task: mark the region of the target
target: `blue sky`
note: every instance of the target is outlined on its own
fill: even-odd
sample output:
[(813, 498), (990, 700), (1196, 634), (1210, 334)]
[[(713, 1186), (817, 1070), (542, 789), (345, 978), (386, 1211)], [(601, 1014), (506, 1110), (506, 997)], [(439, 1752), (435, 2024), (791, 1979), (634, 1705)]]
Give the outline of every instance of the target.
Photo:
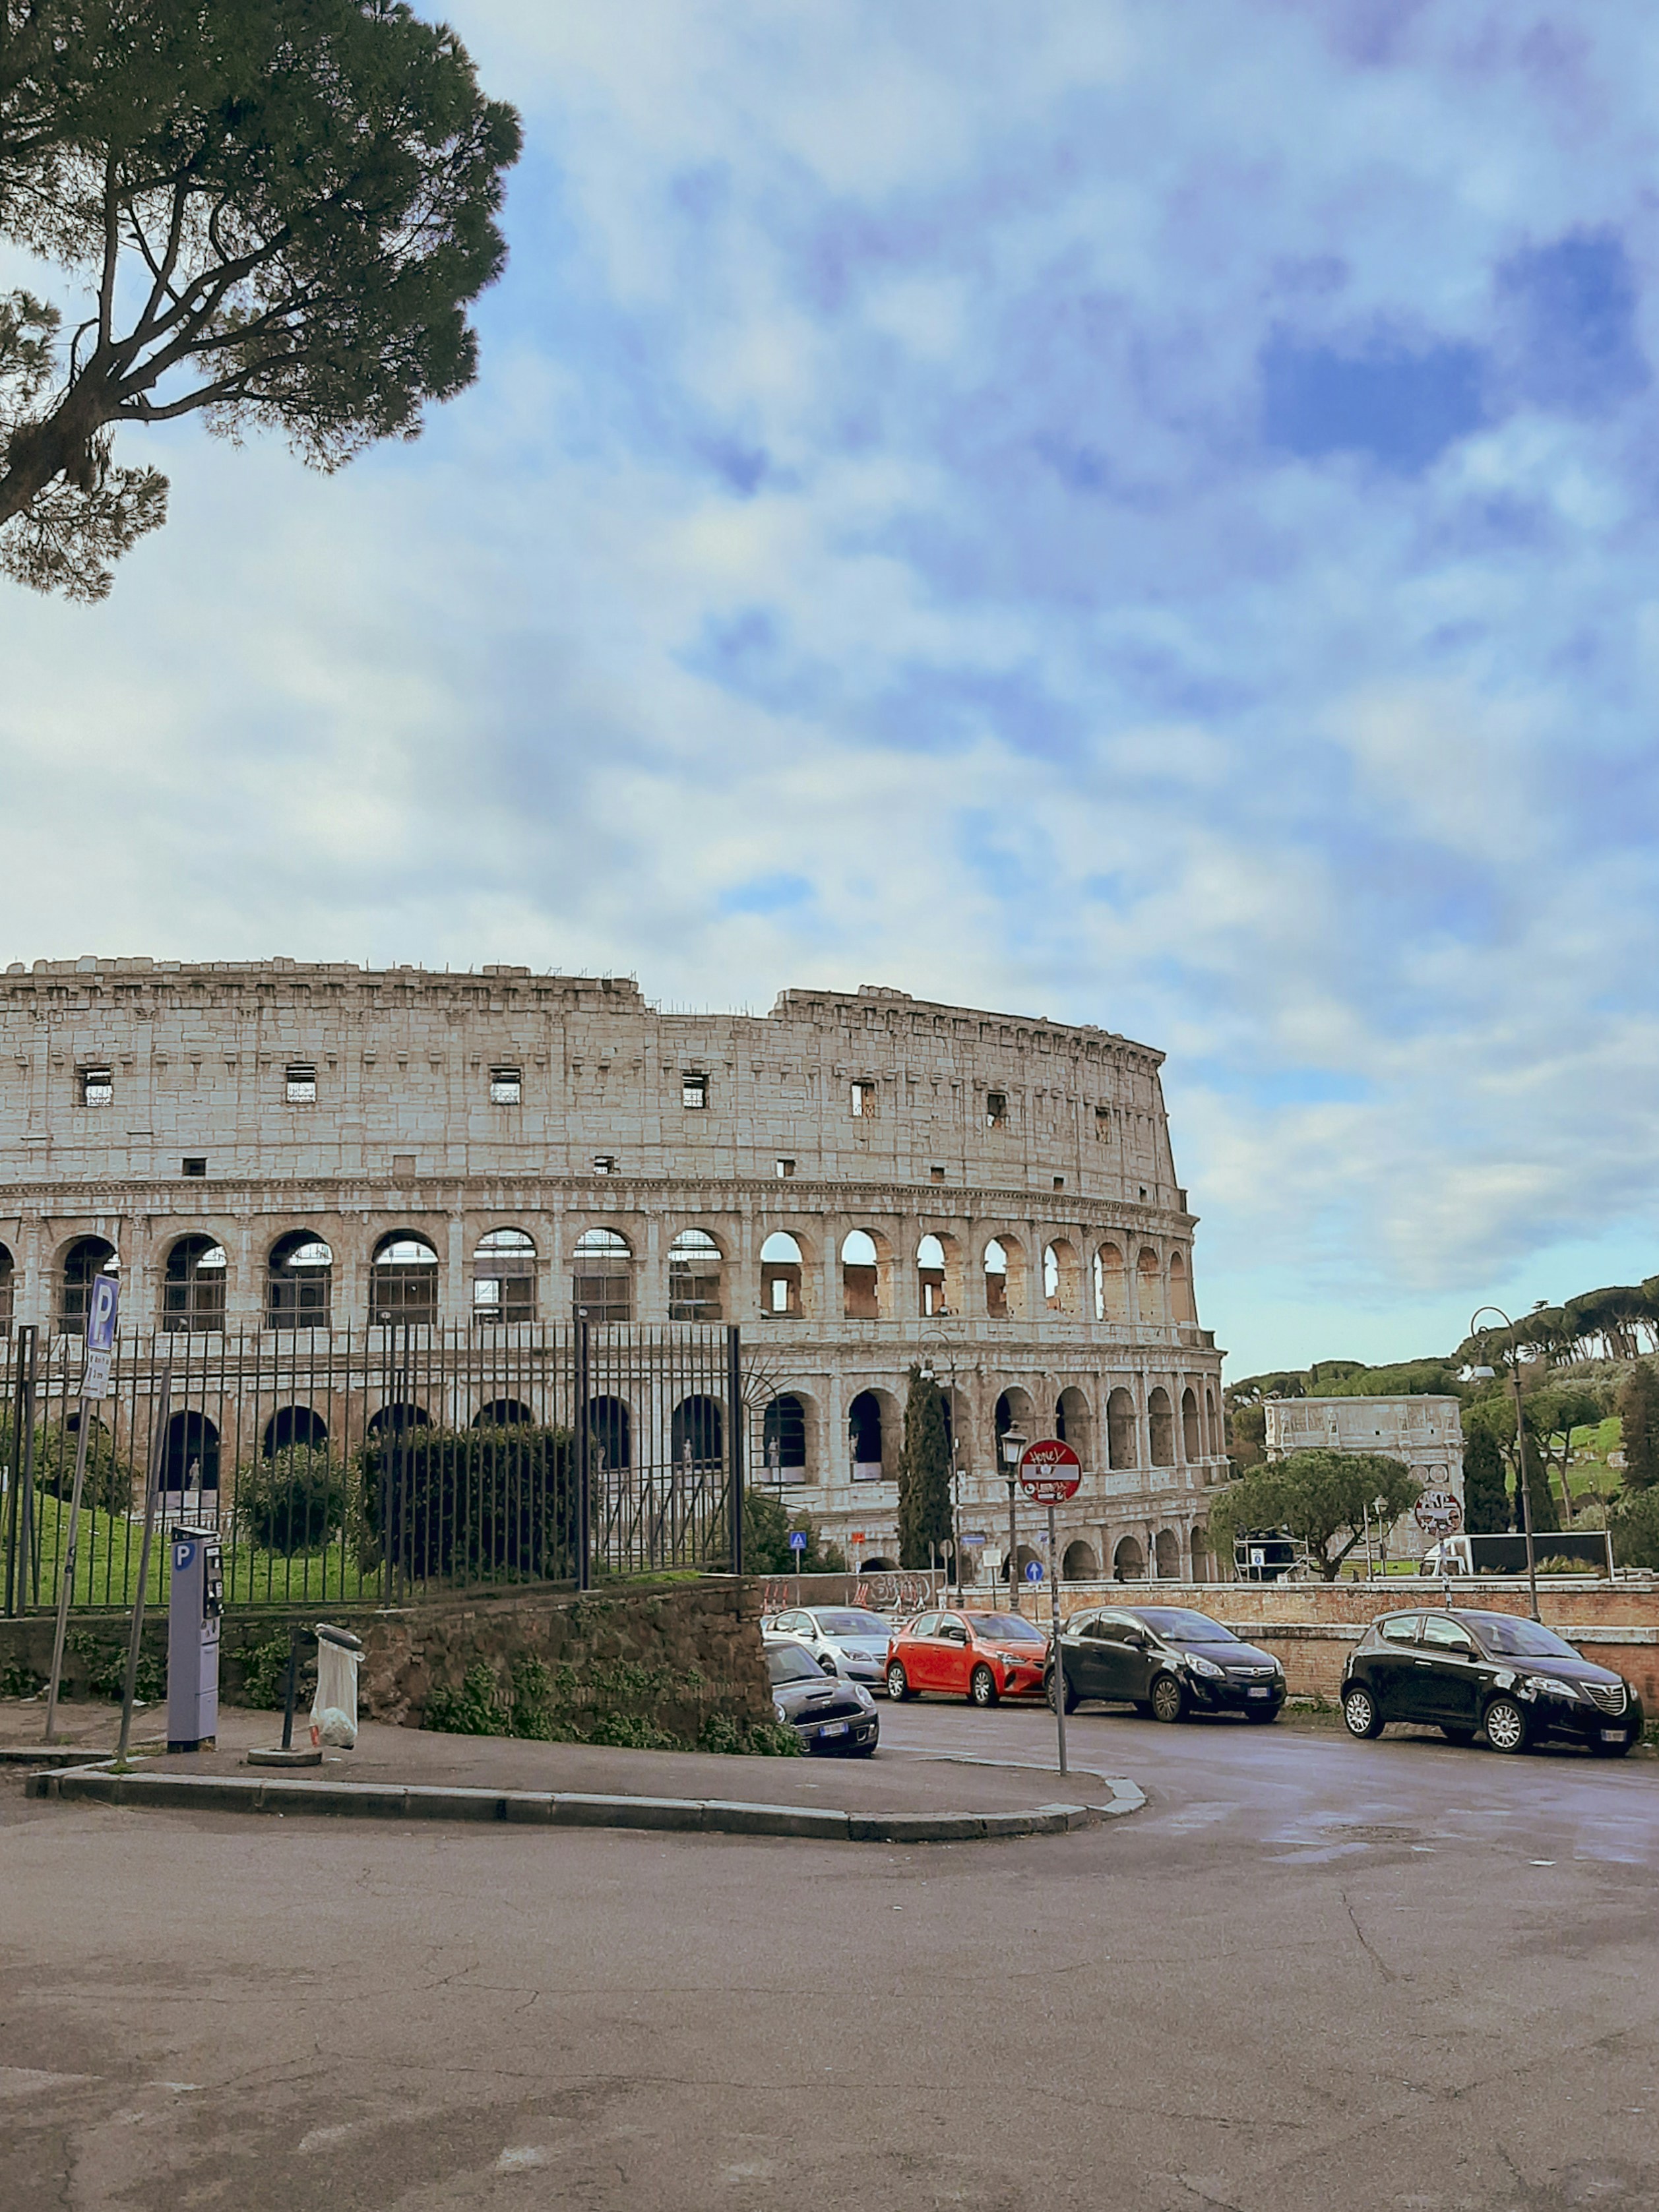
[(483, 376), (422, 438), (319, 479), (275, 445), (157, 434), (173, 516), (93, 611), (0, 598), (1, 923), (9, 953), (270, 954), (629, 970), (665, 1002), (766, 1006), (782, 984), (887, 982), (924, 994), (1103, 1023), (1164, 1047), (1178, 1163), (1198, 1208), (1200, 1304), (1239, 1372), (1327, 1355), (1382, 1358), (1452, 1343), (1487, 1297), (1524, 1303), (1656, 1270), (1654, 678), (1659, 672), (1658, 29), (1641, 9), (1279, 0), (805, 7), (467, 0), (447, 13), (529, 134), (509, 203), (510, 269), (482, 307)]

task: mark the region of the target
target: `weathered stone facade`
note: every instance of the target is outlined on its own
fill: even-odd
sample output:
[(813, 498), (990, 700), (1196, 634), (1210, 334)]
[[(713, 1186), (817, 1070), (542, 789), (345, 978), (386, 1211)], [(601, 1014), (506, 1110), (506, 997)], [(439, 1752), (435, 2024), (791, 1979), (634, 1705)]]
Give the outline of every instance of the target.
[[(171, 1325), (225, 1334), (374, 1321), (381, 1300), (412, 1282), (438, 1325), (484, 1330), (508, 1315), (564, 1319), (576, 1294), (644, 1322), (690, 1318), (740, 1323), (750, 1369), (797, 1407), (769, 1474), (862, 1562), (896, 1557), (895, 1476), (907, 1371), (923, 1359), (952, 1388), (963, 1528), (988, 1537), (981, 1559), (1000, 1563), (1008, 1516), (995, 1446), (999, 1419), (1036, 1437), (1063, 1427), (1089, 1472), (1062, 1529), (1068, 1571), (1205, 1571), (1205, 1489), (1223, 1476), (1218, 1352), (1196, 1321), (1190, 1213), (1172, 1161), (1156, 1051), (1105, 1030), (921, 1002), (896, 991), (785, 992), (769, 1016), (664, 1013), (627, 980), (559, 977), (503, 967), (459, 975), (281, 962), (207, 966), (90, 958), (0, 975), (0, 1314), (73, 1334), (91, 1238), (118, 1254), (126, 1332)], [(298, 1291), (289, 1262), (298, 1249), (325, 1253)], [(421, 1263), (387, 1288), (393, 1247)], [(596, 1259), (578, 1249), (595, 1231), (622, 1241)]]
[[(1270, 1458), (1312, 1448), (1383, 1454), (1404, 1462), (1425, 1491), (1449, 1491), (1463, 1504), (1463, 1441), (1459, 1400), (1445, 1395), (1268, 1400), (1265, 1403), (1265, 1446)], [(1388, 1551), (1394, 1559), (1420, 1559), (1432, 1541), (1409, 1514), (1401, 1516), (1388, 1534)]]

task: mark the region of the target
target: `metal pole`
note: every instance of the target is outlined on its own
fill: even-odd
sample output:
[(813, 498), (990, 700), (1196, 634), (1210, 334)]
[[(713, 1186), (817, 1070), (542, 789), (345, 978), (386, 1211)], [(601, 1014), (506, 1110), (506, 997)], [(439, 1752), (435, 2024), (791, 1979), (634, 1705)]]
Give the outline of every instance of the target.
[(19, 1522), (19, 1496), (23, 1465), (23, 1437), (25, 1400), (26, 1350), (23, 1338), (33, 1332), (20, 1329), (16, 1352), (15, 1381), (13, 1391), (6, 1505), (4, 1611), (9, 1617), (16, 1611), (16, 1573)]
[(1054, 1710), (1056, 1714), (1059, 1770), (1063, 1776), (1068, 1772), (1066, 1728), (1066, 1690), (1060, 1640), (1061, 1626), (1059, 1602), (1059, 1578), (1056, 1565), (1056, 1536), (1055, 1508), (1052, 1503), (1048, 1505), (1048, 1542), (1051, 1603), (1051, 1642)]
[(1513, 1323), (1510, 1352), (1510, 1377), (1516, 1412), (1518, 1481), (1521, 1492), (1532, 1617), (1536, 1622), (1541, 1620), (1539, 1605), (1534, 1530), (1525, 1446), (1526, 1443), (1523, 1413), (1518, 1373), (1518, 1351), (1513, 1340)]
[(739, 1577), (744, 1571), (745, 1443), (742, 1389), (739, 1326), (732, 1323), (726, 1329), (727, 1367), (727, 1423), (730, 1439), (729, 1463), (731, 1552), (731, 1572)]
[(169, 1411), (173, 1363), (170, 1357), (163, 1367), (155, 1405), (149, 1461), (146, 1474), (145, 1516), (137, 1588), (135, 1597), (123, 1692), (122, 1713), (117, 1753), (118, 1768), (127, 1761), (147, 1593), (147, 1578), (151, 1555), (159, 1480), (162, 1469)]
[(290, 1645), (285, 1685), (284, 1713), (282, 1748), (285, 1752), (291, 1749), (296, 1694), (299, 1642), (301, 1631), (297, 1624), (290, 1628)]
[(1009, 1495), (1008, 1578), (1012, 1610), (1018, 1613), (1021, 1609), (1016, 1537), (1016, 1486), (1014, 1475), (1011, 1473), (1007, 1477)]
[(56, 1720), (69, 1614), (74, 1583), (78, 1527), (85, 1471), (92, 1401), (83, 1394), (80, 1400), (76, 1449), (66, 1553), (62, 1565), (44, 1739), (48, 1745), (56, 1741)]
[(586, 1591), (592, 1588), (589, 1411), (588, 1407), (590, 1352), (589, 1326), (585, 1312), (578, 1311), (574, 1316), (576, 1396), (574, 1432), (576, 1455), (576, 1578), (579, 1590)]

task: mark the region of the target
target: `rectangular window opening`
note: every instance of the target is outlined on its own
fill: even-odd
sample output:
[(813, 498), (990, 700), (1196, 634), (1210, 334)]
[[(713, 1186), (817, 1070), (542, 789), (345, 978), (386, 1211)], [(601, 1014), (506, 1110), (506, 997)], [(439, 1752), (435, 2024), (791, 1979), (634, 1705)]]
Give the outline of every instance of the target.
[(491, 1066), (489, 1081), (489, 1095), (491, 1103), (520, 1105), (522, 1099), (522, 1072), (518, 1066)]
[(1061, 1176), (1054, 1176), (1053, 1179), (1053, 1188), (1056, 1191), (1062, 1191), (1065, 1188), (1065, 1178)]
[(185, 1157), (181, 1161), (181, 1174), (187, 1178), (204, 1178), (207, 1171), (207, 1161), (205, 1157)]
[(1110, 1107), (1101, 1105), (1095, 1109), (1095, 1118), (1097, 1138), (1100, 1142), (1110, 1142)]
[(617, 1161), (616, 1156), (602, 1155), (594, 1157), (592, 1160), (592, 1170), (597, 1176), (614, 1176), (617, 1170)]
[(1006, 1127), (1007, 1120), (1008, 1104), (1006, 1094), (998, 1091), (990, 1091), (986, 1095), (986, 1114), (987, 1126), (994, 1128)]
[(682, 1077), (682, 1102), (684, 1109), (694, 1110), (706, 1109), (708, 1103), (709, 1079), (706, 1073), (687, 1073)]
[(936, 1182), (943, 1182), (945, 1179), (945, 1170), (941, 1166), (933, 1166), (930, 1170), (931, 1179)]
[(77, 1071), (80, 1104), (86, 1108), (105, 1108), (112, 1104), (113, 1096), (112, 1073), (109, 1068), (88, 1066)]
[(776, 1175), (781, 1179), (787, 1179), (794, 1177), (797, 1164), (793, 1158), (779, 1158), (776, 1162)]
[(297, 1063), (288, 1065), (285, 1071), (285, 1100), (290, 1103), (309, 1103), (316, 1102), (318, 1092), (316, 1067), (311, 1064)]
[(854, 1081), (850, 1087), (850, 1110), (854, 1117), (873, 1118), (878, 1114), (878, 1093), (876, 1085), (867, 1081)]

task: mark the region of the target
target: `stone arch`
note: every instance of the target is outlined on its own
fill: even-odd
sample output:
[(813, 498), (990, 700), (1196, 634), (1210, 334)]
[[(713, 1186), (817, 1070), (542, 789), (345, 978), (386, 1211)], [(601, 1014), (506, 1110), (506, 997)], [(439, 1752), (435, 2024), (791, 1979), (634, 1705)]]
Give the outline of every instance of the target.
[(1062, 1578), (1067, 1582), (1091, 1581), (1099, 1578), (1099, 1562), (1093, 1547), (1085, 1540), (1078, 1539), (1067, 1545), (1063, 1554), (1061, 1567)]
[(14, 1258), (9, 1248), (0, 1242), (0, 1339), (9, 1335), (13, 1318), (15, 1271)]
[(1208, 1456), (1218, 1456), (1221, 1449), (1215, 1397), (1212, 1389), (1206, 1384), (1205, 1394), (1206, 1427)]
[(1149, 1326), (1161, 1326), (1166, 1318), (1161, 1270), (1158, 1254), (1152, 1247), (1143, 1247), (1139, 1253), (1136, 1266), (1136, 1290), (1139, 1322)]
[(880, 1233), (865, 1227), (855, 1227), (845, 1234), (840, 1246), (843, 1317), (851, 1320), (878, 1320), (891, 1317), (890, 1273), (890, 1247)]
[(873, 1572), (890, 1573), (897, 1571), (897, 1561), (879, 1554), (863, 1559), (860, 1561), (857, 1571), (860, 1573)]
[(1095, 1463), (1092, 1412), (1086, 1394), (1078, 1386), (1069, 1386), (1061, 1391), (1054, 1407), (1054, 1435), (1073, 1448), (1085, 1469), (1092, 1468)]
[(58, 1271), (57, 1333), (67, 1336), (83, 1336), (92, 1282), (100, 1274), (116, 1272), (117, 1256), (114, 1246), (100, 1236), (87, 1235), (73, 1239), (62, 1252)]
[(1081, 1273), (1076, 1249), (1068, 1238), (1059, 1237), (1044, 1244), (1042, 1256), (1044, 1309), (1052, 1315), (1069, 1318), (1082, 1318)]
[(475, 1248), (472, 1259), (472, 1311), (475, 1323), (481, 1326), (528, 1323), (536, 1319), (538, 1255), (535, 1243), (526, 1231), (514, 1226), (500, 1226), (483, 1234)]
[(1196, 1319), (1191, 1279), (1186, 1258), (1180, 1250), (1171, 1252), (1169, 1266), (1169, 1301), (1170, 1319), (1177, 1324), (1194, 1324)]
[(772, 1318), (806, 1317), (814, 1310), (809, 1290), (806, 1258), (800, 1239), (789, 1231), (775, 1231), (766, 1237), (761, 1250), (762, 1313)]
[(1019, 1319), (1026, 1310), (1025, 1254), (1020, 1239), (1007, 1232), (1000, 1231), (986, 1241), (981, 1261), (986, 1315), (992, 1319)]
[(1214, 1579), (1214, 1557), (1205, 1529), (1195, 1528), (1191, 1534), (1189, 1545), (1192, 1579), (1196, 1583), (1206, 1583)]
[(763, 1418), (762, 1470), (763, 1479), (773, 1483), (803, 1482), (809, 1479), (809, 1409), (801, 1394), (793, 1390), (776, 1394), (766, 1406)]
[(1158, 1532), (1155, 1540), (1155, 1555), (1156, 1574), (1158, 1579), (1178, 1579), (1181, 1573), (1181, 1543), (1178, 1533), (1173, 1529), (1164, 1528)]
[(884, 1470), (884, 1447), (886, 1442), (883, 1409), (878, 1394), (872, 1389), (860, 1390), (848, 1404), (848, 1419), (849, 1456), (854, 1480), (879, 1480)]
[[(1014, 1556), (1014, 1578), (1023, 1589), (1030, 1587), (1026, 1583), (1025, 1571), (1032, 1563), (1043, 1566), (1046, 1577), (1048, 1571), (1047, 1563), (1030, 1545), (1022, 1542), (1018, 1544)], [(1008, 1579), (1008, 1563), (1005, 1554), (1004, 1564), (1004, 1580)]]
[(630, 1469), (633, 1463), (633, 1421), (630, 1408), (623, 1400), (613, 1395), (599, 1395), (587, 1403), (587, 1427), (590, 1449), (595, 1471), (616, 1472)]
[(694, 1394), (680, 1401), (672, 1410), (671, 1446), (674, 1465), (684, 1473), (708, 1473), (718, 1470), (723, 1462), (724, 1418), (720, 1401), (710, 1395)]
[(1008, 1471), (1005, 1462), (1000, 1443), (1004, 1436), (1012, 1431), (1024, 1436), (1028, 1443), (1036, 1440), (1039, 1434), (1036, 1407), (1029, 1394), (1018, 1385), (1010, 1385), (1000, 1393), (995, 1402), (994, 1419), (994, 1432), (997, 1442), (996, 1474), (1005, 1478)]
[(195, 1233), (178, 1237), (169, 1249), (164, 1271), (161, 1326), (165, 1333), (214, 1333), (222, 1331), (225, 1321), (228, 1260), (224, 1248), (210, 1236)]
[(265, 1424), (261, 1436), (261, 1456), (268, 1460), (282, 1450), (295, 1448), (326, 1449), (329, 1429), (324, 1418), (309, 1407), (293, 1405), (278, 1408)]
[(1146, 1563), (1143, 1547), (1136, 1536), (1126, 1535), (1119, 1540), (1115, 1548), (1113, 1558), (1113, 1578), (1120, 1582), (1135, 1582), (1146, 1579)]
[(594, 1327), (626, 1322), (632, 1319), (634, 1261), (632, 1248), (625, 1236), (609, 1225), (596, 1225), (586, 1230), (577, 1240), (573, 1252), (573, 1307)]
[(188, 1488), (217, 1492), (220, 1480), (220, 1437), (216, 1423), (198, 1410), (185, 1409), (171, 1415), (165, 1433), (161, 1485), (163, 1492), (181, 1493)]
[(921, 1237), (916, 1251), (918, 1311), (923, 1319), (958, 1317), (965, 1312), (963, 1276), (963, 1251), (959, 1239), (947, 1232), (935, 1230)]
[(1182, 1420), (1184, 1457), (1188, 1464), (1195, 1463), (1204, 1456), (1196, 1394), (1191, 1387), (1186, 1387), (1182, 1395)]
[(393, 1401), (382, 1405), (368, 1420), (367, 1433), (374, 1437), (395, 1437), (432, 1425), (431, 1417), (424, 1407), (410, 1402)]
[(532, 1409), (520, 1401), (509, 1397), (501, 1397), (486, 1402), (474, 1415), (471, 1425), (474, 1431), (533, 1425), (535, 1418)]
[(434, 1326), (438, 1310), (439, 1258), (434, 1244), (422, 1233), (401, 1229), (382, 1236), (374, 1245), (370, 1270), (370, 1326)]
[(312, 1231), (302, 1227), (283, 1234), (270, 1249), (266, 1264), (266, 1326), (274, 1330), (291, 1331), (330, 1328), (334, 1257), (331, 1245)]
[(965, 1468), (971, 1463), (971, 1401), (964, 1392), (943, 1381), (939, 1386), (952, 1469)]
[(1155, 1467), (1172, 1467), (1176, 1462), (1173, 1411), (1168, 1393), (1160, 1386), (1155, 1386), (1148, 1395), (1148, 1417), (1151, 1448), (1151, 1462)]
[(1128, 1389), (1121, 1386), (1112, 1389), (1107, 1403), (1108, 1464), (1113, 1470), (1133, 1468), (1139, 1463), (1137, 1418), (1133, 1399)]
[(723, 1249), (711, 1232), (699, 1225), (683, 1229), (673, 1237), (669, 1251), (669, 1315), (671, 1321), (714, 1323), (723, 1319)]
[(1100, 1322), (1127, 1324), (1129, 1310), (1127, 1277), (1122, 1251), (1115, 1243), (1109, 1241), (1101, 1244), (1094, 1255), (1093, 1265), (1096, 1319)]

